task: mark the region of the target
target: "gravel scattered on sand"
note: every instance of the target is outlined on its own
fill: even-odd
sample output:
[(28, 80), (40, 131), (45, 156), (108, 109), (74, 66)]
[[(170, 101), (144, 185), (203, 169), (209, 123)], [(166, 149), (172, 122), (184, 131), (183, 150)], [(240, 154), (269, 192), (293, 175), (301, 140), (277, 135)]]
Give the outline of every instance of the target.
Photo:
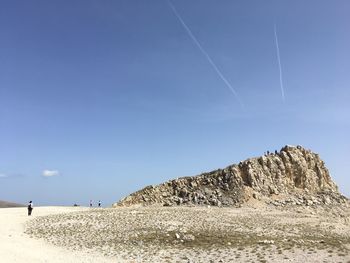
[(39, 217), (30, 221), (25, 232), (31, 237), (44, 239), (52, 244), (72, 250), (81, 250), (100, 253), (108, 257), (122, 257), (127, 262), (184, 262), (314, 262), (350, 262), (350, 209), (340, 207), (322, 207), (315, 209), (297, 207), (293, 209), (285, 210), (267, 206), (256, 209), (251, 207), (235, 208), (191, 207), (142, 207), (99, 209)]

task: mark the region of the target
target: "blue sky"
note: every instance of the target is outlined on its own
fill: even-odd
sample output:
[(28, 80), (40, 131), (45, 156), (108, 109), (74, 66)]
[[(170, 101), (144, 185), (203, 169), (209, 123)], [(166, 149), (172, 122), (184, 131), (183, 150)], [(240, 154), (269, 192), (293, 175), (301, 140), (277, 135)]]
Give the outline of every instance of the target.
[[(236, 92), (236, 98), (190, 36), (165, 0), (142, 1), (126, 0), (25, 1), (13, 0), (0, 2), (0, 199), (25, 203), (31, 199), (37, 204), (76, 204), (87, 205), (90, 199), (100, 200), (107, 206), (122, 197), (149, 184), (156, 184), (177, 177), (193, 175), (223, 167), (282, 147), (287, 144), (302, 145), (320, 154), (343, 193), (350, 196), (349, 170), (350, 130), (350, 62), (349, 1), (254, 1), (172, 0), (173, 4), (183, 20), (220, 72)], [(274, 28), (276, 24), (283, 77), (285, 101), (282, 100)]]

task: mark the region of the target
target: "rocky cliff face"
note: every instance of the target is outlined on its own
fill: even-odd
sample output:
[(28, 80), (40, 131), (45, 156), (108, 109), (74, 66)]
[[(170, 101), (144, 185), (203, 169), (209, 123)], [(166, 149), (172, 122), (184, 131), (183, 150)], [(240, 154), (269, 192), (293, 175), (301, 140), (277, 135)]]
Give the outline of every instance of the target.
[(166, 206), (183, 205), (238, 206), (250, 200), (258, 200), (276, 205), (306, 205), (310, 206), (323, 204), (328, 205), (348, 202), (346, 198), (340, 194), (336, 185), (331, 178), (328, 170), (318, 155), (300, 146), (285, 146), (278, 152), (256, 158), (252, 158), (231, 166), (197, 176), (180, 178), (166, 182), (157, 186), (149, 186), (126, 197), (113, 206), (128, 206), (137, 204), (148, 205), (158, 204)]

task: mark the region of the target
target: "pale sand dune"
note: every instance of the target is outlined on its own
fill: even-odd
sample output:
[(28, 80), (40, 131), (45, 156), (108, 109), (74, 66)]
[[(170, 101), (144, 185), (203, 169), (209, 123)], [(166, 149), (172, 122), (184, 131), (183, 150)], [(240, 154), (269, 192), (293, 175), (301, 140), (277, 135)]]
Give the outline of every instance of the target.
[(4, 208), (0, 209), (0, 262), (5, 263), (10, 263), (15, 262), (22, 263), (30, 263), (51, 262), (49, 263), (63, 262), (67, 263), (72, 262), (121, 262), (117, 259), (105, 258), (94, 254), (81, 251), (69, 251), (69, 250), (51, 245), (41, 240), (31, 238), (24, 233), (24, 224), (33, 218), (40, 216), (86, 210), (88, 208), (72, 207), (35, 207), (31, 217), (27, 216), (27, 209), (22, 207), (23, 208)]

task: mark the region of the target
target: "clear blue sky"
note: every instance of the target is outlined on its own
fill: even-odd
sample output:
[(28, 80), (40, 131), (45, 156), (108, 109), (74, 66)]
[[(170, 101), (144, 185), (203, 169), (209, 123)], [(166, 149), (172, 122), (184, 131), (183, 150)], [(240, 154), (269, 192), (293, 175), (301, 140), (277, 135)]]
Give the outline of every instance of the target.
[[(350, 196), (349, 172), (350, 168), (350, 48), (350, 2), (346, 0), (328, 1), (287, 1), (173, 0), (173, 4), (188, 27), (242, 101), (243, 107), (190, 36), (165, 0), (140, 1), (132, 0), (103, 1), (93, 0), (25, 1), (5, 0), (0, 2), (0, 199), (25, 203), (31, 199), (37, 205), (78, 203), (85, 206), (92, 198), (108, 205), (122, 197), (149, 184), (157, 184), (172, 178), (197, 174), (226, 166), (282, 147), (287, 144), (302, 145), (320, 154), (343, 193)], [(282, 101), (274, 28), (276, 23), (285, 97)]]

